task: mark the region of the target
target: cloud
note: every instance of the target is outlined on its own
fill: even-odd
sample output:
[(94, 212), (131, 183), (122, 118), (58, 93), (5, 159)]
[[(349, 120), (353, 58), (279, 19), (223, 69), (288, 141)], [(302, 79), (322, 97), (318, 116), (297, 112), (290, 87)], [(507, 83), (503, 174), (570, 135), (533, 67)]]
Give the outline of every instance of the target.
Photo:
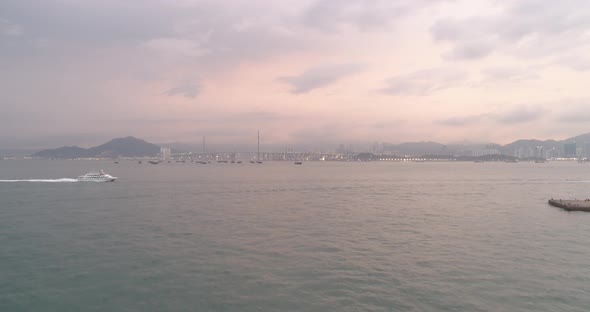
[(289, 136), (293, 142), (306, 142), (327, 143), (332, 142), (335, 140), (339, 140), (350, 141), (349, 132), (352, 129), (357, 129), (360, 125), (353, 123), (328, 122), (307, 126), (291, 132)]
[[(207, 64), (228, 67), (245, 60), (262, 60), (275, 55), (304, 51), (314, 48), (314, 45), (309, 43), (312, 39), (305, 35), (303, 28), (293, 22), (293, 18), (283, 12), (273, 3), (259, 3), (253, 1), (229, 5), (222, 2), (196, 5), (200, 10), (194, 14), (192, 18), (175, 22), (173, 27), (178, 37), (198, 43), (199, 47), (209, 52), (202, 57), (200, 61)], [(267, 13), (260, 16), (261, 10)]]
[(489, 37), (482, 34), (489, 34), (492, 30), (489, 22), (480, 18), (471, 18), (463, 20), (459, 20), (449, 18), (436, 21), (431, 28), (431, 33), (436, 42), (448, 42), (452, 43), (452, 47), (450, 51), (443, 53), (444, 59), (457, 60), (465, 59), (470, 60), (486, 57), (493, 52), (493, 44), (495, 37)]
[[(180, 9), (173, 6), (161, 6), (156, 1), (124, 2), (108, 0), (100, 1), (46, 1), (24, 0), (5, 0), (0, 3), (0, 11), (5, 16), (9, 16), (13, 22), (17, 23), (27, 30), (27, 35), (38, 37), (49, 37), (57, 41), (65, 42), (74, 41), (95, 47), (109, 43), (122, 42), (126, 40), (138, 40), (163, 36), (171, 34), (169, 24), (179, 15)], [(42, 14), (33, 14), (33, 12), (42, 12)]]
[(407, 4), (399, 3), (403, 1), (361, 1), (339, 0), (317, 0), (303, 14), (303, 21), (306, 26), (326, 31), (335, 31), (348, 26), (351, 26), (361, 30), (382, 29), (389, 27), (390, 22), (395, 18), (404, 14), (408, 9)]
[(538, 56), (543, 56), (581, 47), (588, 44), (590, 40), (586, 33), (590, 23), (590, 2), (583, 0), (568, 0), (564, 1), (542, 0), (514, 0), (516, 1), (495, 2), (494, 13), (463, 18), (446, 18), (438, 20), (431, 28), (431, 34), (436, 41), (451, 43), (451, 50), (442, 55), (448, 59), (461, 60), (470, 60), (483, 58), (496, 51), (502, 52), (523, 57)]
[(502, 113), (492, 114), (489, 116), (499, 123), (508, 125), (513, 124), (525, 123), (534, 121), (539, 119), (545, 115), (549, 111), (541, 106), (527, 106), (523, 105), (507, 111)]
[(465, 126), (475, 124), (480, 122), (486, 118), (486, 115), (471, 115), (473, 116), (453, 117), (449, 118), (435, 121), (435, 124), (439, 124), (449, 126), (456, 126), (454, 127)]
[(370, 1), (360, 0), (315, 0), (302, 14), (301, 19), (303, 24), (308, 27), (329, 32), (343, 31), (351, 28), (362, 31), (385, 31), (390, 29), (393, 23), (402, 18), (408, 16), (412, 13), (423, 8), (448, 1), (449, 0), (374, 0)]
[(492, 53), (493, 49), (493, 45), (487, 42), (481, 41), (469, 41), (471, 42), (466, 42), (460, 45), (456, 45), (451, 51), (444, 54), (443, 57), (449, 60), (470, 60), (479, 59), (487, 56)]
[(201, 89), (200, 85), (197, 83), (188, 83), (190, 84), (181, 85), (170, 89), (165, 92), (166, 95), (171, 96), (175, 96), (179, 95), (183, 96), (187, 98), (194, 98), (200, 93)]
[(569, 107), (558, 115), (556, 117), (555, 121), (563, 123), (585, 123), (590, 122), (590, 113), (588, 109), (590, 103), (590, 99), (586, 98), (575, 99), (563, 100), (558, 103), (553, 103), (553, 105), (562, 107), (564, 106)]
[(355, 63), (350, 63), (346, 64), (342, 64), (322, 66), (309, 69), (297, 76), (278, 77), (278, 81), (292, 85), (292, 93), (297, 94), (307, 93), (311, 91), (334, 83), (345, 77), (358, 73), (364, 69), (364, 65)]
[(581, 71), (581, 72), (590, 70), (590, 58), (586, 57), (583, 57), (579, 55), (568, 55), (558, 59), (557, 64), (561, 65), (573, 70), (577, 71)]
[(201, 47), (200, 44), (191, 40), (179, 38), (156, 38), (148, 41), (144, 43), (144, 46), (152, 50), (163, 54), (172, 56), (189, 57), (197, 57), (206, 54), (207, 50)]
[(497, 82), (509, 82), (511, 83), (524, 81), (534, 79), (538, 79), (539, 77), (533, 68), (504, 67), (492, 67), (481, 70), (481, 72), (484, 77), (484, 82), (494, 83)]
[(15, 37), (23, 35), (23, 30), (22, 26), (13, 23), (6, 19), (4, 19), (0, 18), (0, 35), (8, 36), (11, 37)]
[[(202, 128), (262, 129), (286, 139), (296, 130), (328, 125), (313, 131), (337, 130), (329, 136), (403, 140), (408, 137), (433, 136), (443, 139), (464, 135), (473, 140), (479, 121), (494, 126), (534, 117), (534, 109), (510, 116), (510, 103), (503, 106), (506, 111), (490, 111), (477, 102), (504, 101), (508, 96), (517, 103), (541, 98), (557, 102), (565, 96), (584, 97), (584, 83), (590, 67), (585, 59), (588, 51), (590, 2), (577, 0), (550, 1), (546, 0), (483, 1), (423, 0), (305, 0), (301, 1), (163, 0), (131, 1), (103, 0), (73, 1), (1, 0), (0, 7), (0, 84), (5, 87), (0, 97), (0, 131), (19, 137), (47, 134), (62, 135), (74, 127), (82, 133), (109, 135), (144, 132), (146, 137), (184, 139), (184, 133)], [(145, 117), (148, 121), (135, 125), (124, 121), (102, 129), (95, 120), (109, 118), (108, 114), (122, 118)], [(542, 129), (567, 128), (561, 123), (531, 122), (528, 133), (541, 133)], [(171, 108), (161, 105), (162, 96), (170, 101), (203, 102), (209, 105), (177, 105)], [(347, 96), (320, 96), (341, 86), (352, 88)], [(380, 92), (361, 92), (367, 85), (384, 78)], [(535, 68), (535, 63), (568, 66), (576, 71), (547, 68)], [(550, 116), (566, 120), (584, 119), (581, 105), (576, 116)], [(448, 66), (448, 60), (472, 60), (467, 64)], [(423, 121), (447, 118), (436, 127)], [(417, 118), (405, 125), (396, 123), (395, 119)], [(22, 119), (35, 121), (35, 127), (23, 127)], [(436, 131), (442, 125), (465, 128), (447, 128), (448, 134)], [(543, 105), (562, 113), (564, 106)], [(371, 103), (371, 109), (357, 110), (363, 103)], [(530, 55), (541, 55), (544, 59), (523, 58)], [(295, 97), (289, 92), (314, 96)], [(584, 123), (578, 122), (575, 129), (583, 129)], [(454, 116), (461, 111), (470, 116)], [(337, 119), (341, 126), (329, 124)], [(349, 123), (355, 123), (359, 127), (351, 129)], [(489, 136), (500, 137), (499, 131)], [(445, 109), (449, 115), (439, 115)]]
[(116, 120), (117, 122), (126, 123), (130, 123), (136, 125), (144, 125), (155, 124), (162, 125), (195, 124), (194, 123), (215, 125), (221, 127), (227, 127), (226, 123), (243, 124), (252, 125), (250, 124), (273, 122), (280, 122), (288, 120), (295, 120), (301, 116), (284, 114), (268, 111), (244, 111), (246, 112), (230, 113), (212, 113), (205, 115), (189, 115), (180, 117), (164, 118), (166, 117), (150, 118), (125, 118)]
[(293, 120), (298, 118), (298, 116), (292, 115), (287, 115), (270, 111), (250, 111), (246, 112), (231, 114), (227, 116), (227, 120), (234, 122), (255, 123), (280, 122), (279, 121)]
[[(310, 49), (315, 47), (304, 33), (304, 27), (295, 22), (295, 16), (301, 12), (297, 4), (285, 5), (277, 2), (256, 0), (244, 2), (214, 1), (172, 1), (156, 0), (133, 2), (124, 2), (111, 0), (99, 1), (59, 1), (5, 0), (0, 2), (0, 13), (11, 17), (11, 22), (17, 23), (27, 30), (27, 35), (36, 38), (46, 38), (56, 43), (55, 48), (60, 55), (66, 55), (88, 51), (92, 53), (114, 47), (120, 50), (132, 51), (138, 47), (151, 49), (171, 58), (193, 58), (193, 63), (202, 66), (230, 67), (245, 60), (259, 60), (278, 54)], [(24, 51), (31, 48), (23, 43), (20, 49)], [(142, 58), (147, 59), (154, 56), (141, 54)], [(31, 11), (40, 11), (44, 14), (32, 14)]]
[(403, 119), (394, 119), (396, 120), (383, 121), (377, 122), (372, 125), (373, 128), (380, 129), (384, 129), (388, 128), (399, 127), (399, 126), (407, 123), (407, 120)]
[(564, 123), (585, 123), (590, 122), (590, 112), (583, 111), (583, 112), (576, 111), (574, 112), (569, 112), (559, 115), (556, 121)]
[(451, 118), (442, 119), (434, 121), (434, 124), (456, 127), (467, 126), (490, 121), (504, 125), (509, 125), (532, 122), (540, 119), (550, 111), (539, 105), (521, 105), (515, 107), (515, 108), (503, 111), (495, 111), (476, 115), (449, 117)]
[(391, 95), (415, 95), (422, 96), (429, 95), (435, 92), (446, 89), (458, 86), (465, 82), (468, 76), (466, 72), (453, 69), (431, 69), (414, 72), (410, 74), (392, 77), (386, 80), (387, 87), (380, 90), (383, 93)]

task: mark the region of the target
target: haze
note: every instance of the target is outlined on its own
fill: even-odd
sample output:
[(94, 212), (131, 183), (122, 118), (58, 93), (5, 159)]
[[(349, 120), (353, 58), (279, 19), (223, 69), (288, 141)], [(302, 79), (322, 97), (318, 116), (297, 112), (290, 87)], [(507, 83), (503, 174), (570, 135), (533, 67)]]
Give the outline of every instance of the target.
[(465, 140), (502, 143), (521, 138), (561, 138), (587, 132), (590, 71), (590, 2), (586, 0), (443, 1), (427, 0), (208, 1), (172, 0), (118, 1), (111, 0), (89, 1), (62, 0), (50, 1), (6, 0), (0, 1), (0, 145), (7, 147), (49, 147), (66, 144), (93, 145), (114, 137), (132, 135), (154, 142), (197, 142), (205, 135), (210, 142), (237, 143), (254, 140), (259, 128), (266, 143), (302, 144), (327, 142), (335, 144), (365, 141), (395, 142), (421, 140), (448, 142)]

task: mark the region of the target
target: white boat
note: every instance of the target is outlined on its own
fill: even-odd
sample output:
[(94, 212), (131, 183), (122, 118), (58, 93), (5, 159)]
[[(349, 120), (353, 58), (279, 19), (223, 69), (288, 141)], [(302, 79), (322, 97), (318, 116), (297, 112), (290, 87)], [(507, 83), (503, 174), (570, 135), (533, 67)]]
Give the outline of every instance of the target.
[(85, 182), (85, 181), (94, 182), (114, 182), (117, 178), (103, 172), (105, 171), (101, 170), (100, 172), (91, 172), (84, 175), (78, 177), (78, 181)]

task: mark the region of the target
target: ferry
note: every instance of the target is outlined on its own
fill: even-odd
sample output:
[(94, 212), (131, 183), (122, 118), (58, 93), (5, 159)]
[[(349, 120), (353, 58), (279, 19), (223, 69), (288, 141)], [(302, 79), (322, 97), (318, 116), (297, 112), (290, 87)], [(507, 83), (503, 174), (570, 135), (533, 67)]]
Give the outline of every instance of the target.
[(103, 172), (105, 171), (101, 170), (100, 172), (91, 172), (81, 176), (79, 176), (77, 180), (83, 182), (89, 181), (90, 182), (114, 182), (117, 178)]

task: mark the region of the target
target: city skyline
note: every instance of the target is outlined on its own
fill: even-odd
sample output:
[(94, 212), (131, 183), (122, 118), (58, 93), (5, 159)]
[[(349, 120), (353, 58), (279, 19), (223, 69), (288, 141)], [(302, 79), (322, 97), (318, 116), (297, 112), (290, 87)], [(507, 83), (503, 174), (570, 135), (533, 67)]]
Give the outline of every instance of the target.
[[(523, 159), (532, 158), (563, 158), (590, 157), (590, 132), (561, 140), (534, 140), (520, 139), (505, 145), (490, 143), (485, 144), (468, 143), (444, 144), (436, 142), (406, 142), (398, 144), (383, 142), (374, 142), (370, 144), (336, 144), (315, 146), (276, 144), (264, 144), (260, 152), (283, 155), (290, 154), (310, 153), (315, 154), (341, 154), (352, 155), (362, 153), (393, 156), (441, 156), (446, 155), (479, 157), (489, 155), (505, 155)], [(176, 143), (154, 144), (138, 138), (129, 136), (122, 138), (115, 138), (99, 146), (83, 147), (72, 145), (33, 151), (8, 152), (9, 156), (29, 156), (48, 158), (77, 158), (83, 156), (92, 158), (99, 154), (110, 158), (119, 155), (142, 155), (151, 156), (159, 152), (163, 159), (169, 158), (174, 153), (214, 154), (234, 154), (238, 153), (258, 154), (258, 147), (251, 144), (234, 144), (230, 145), (214, 144), (207, 145), (205, 136), (201, 145)], [(0, 156), (8, 151), (0, 149)]]
[(547, 0), (487, 1), (408, 1), (309, 0), (292, 3), (259, 0), (246, 2), (181, 0), (173, 1), (50, 1), (44, 2), (7, 0), (0, 3), (0, 86), (0, 146), (7, 148), (76, 144), (91, 145), (120, 135), (134, 135), (155, 142), (198, 142), (203, 135), (225, 144), (251, 140), (251, 134), (262, 128), (265, 142), (271, 144), (362, 142), (460, 141), (508, 143), (519, 138), (559, 139), (586, 132), (588, 98), (585, 83), (590, 77), (590, 59), (585, 52), (590, 44), (590, 2), (579, 0), (556, 2)]

